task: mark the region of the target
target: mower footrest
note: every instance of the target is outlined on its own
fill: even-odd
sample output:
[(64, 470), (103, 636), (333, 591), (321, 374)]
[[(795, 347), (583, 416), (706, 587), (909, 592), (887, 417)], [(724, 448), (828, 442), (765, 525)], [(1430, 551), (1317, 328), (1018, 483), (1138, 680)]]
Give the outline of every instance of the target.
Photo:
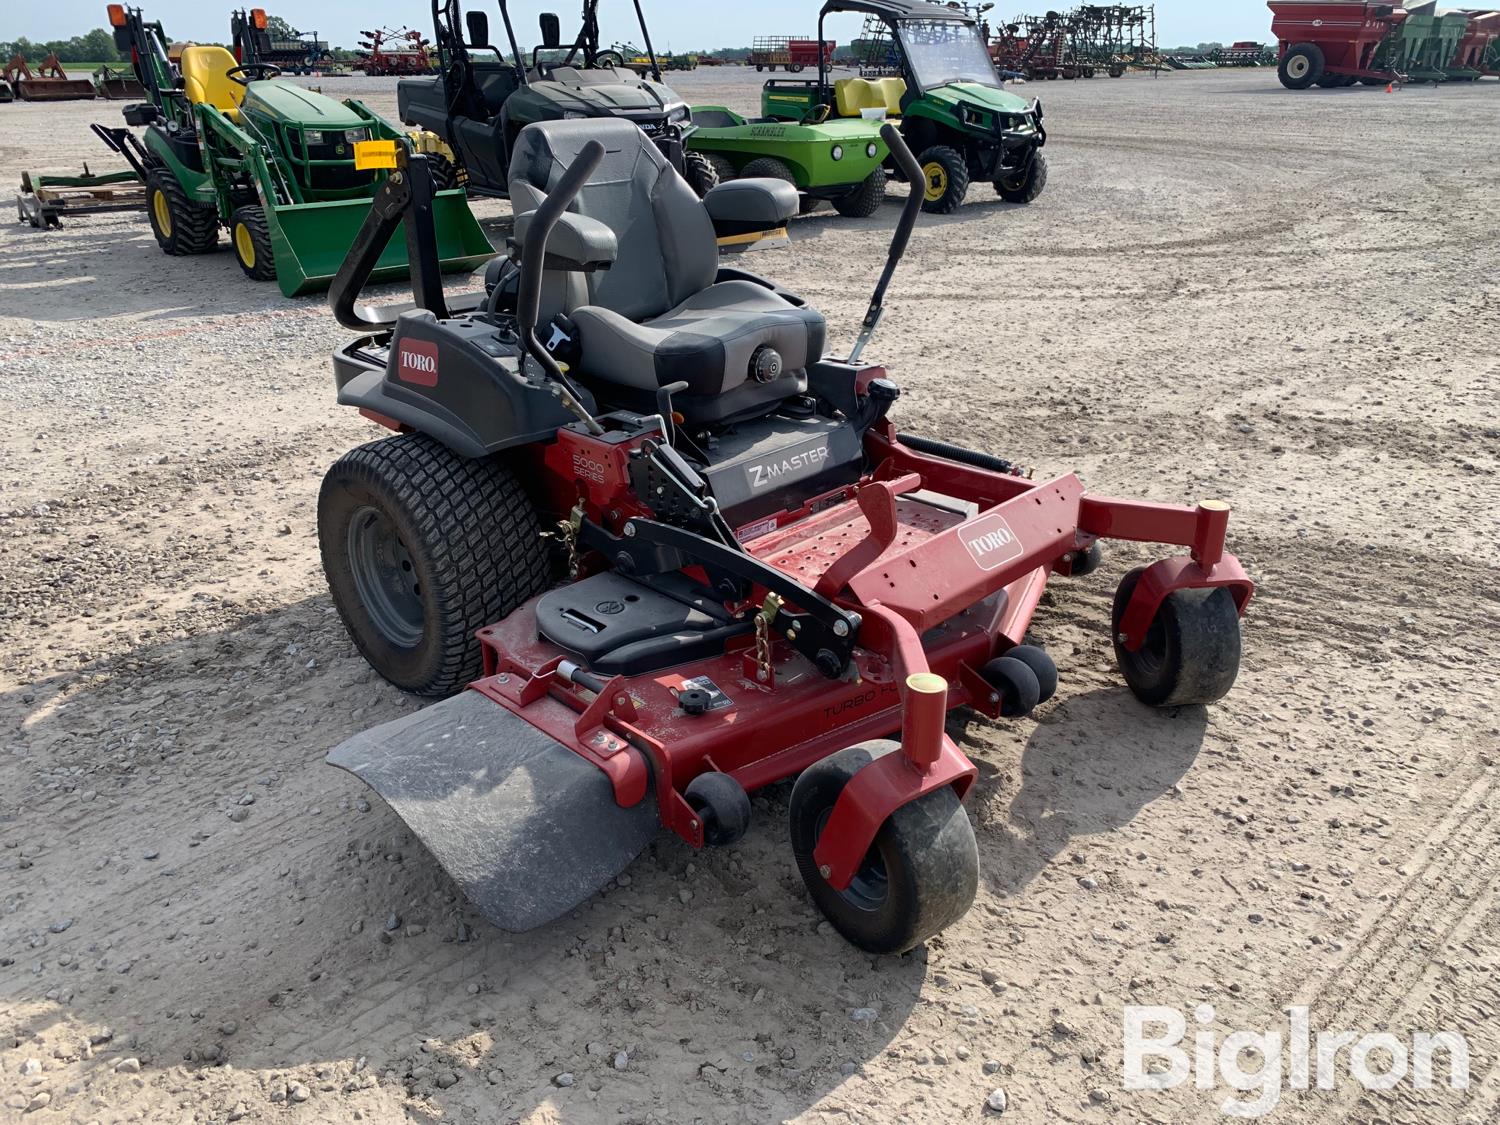
[(584, 901), (628, 866), (660, 827), (654, 795), (631, 808), (618, 806), (610, 781), (602, 771), (509, 710), (475, 691), (465, 693), (352, 737), (331, 751), (327, 761), (356, 775), (390, 805), (486, 918), (505, 930), (522, 931), (546, 924)]

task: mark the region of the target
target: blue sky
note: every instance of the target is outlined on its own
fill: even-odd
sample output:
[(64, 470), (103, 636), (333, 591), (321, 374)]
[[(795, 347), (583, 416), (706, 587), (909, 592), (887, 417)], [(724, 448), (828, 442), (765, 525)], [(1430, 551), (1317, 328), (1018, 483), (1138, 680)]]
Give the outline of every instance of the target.
[[(815, 29), (818, 0), (758, 0), (754, 2), (710, 3), (687, 0), (644, 0), (653, 39), (659, 49), (694, 49), (748, 44), (753, 34), (807, 34)], [(341, 46), (353, 46), (359, 30), (379, 25), (427, 27), (430, 17), (429, 0), (248, 0), (247, 7), (259, 2), (270, 12)], [(1212, 40), (1269, 39), (1270, 14), (1263, 0), (1161, 0), (1156, 4), (1159, 41), (1166, 47)], [(104, 0), (51, 0), (46, 3), (8, 0), (0, 20), (0, 41), (23, 37), (44, 40), (69, 37), (106, 24)], [(224, 40), (228, 35), (228, 10), (245, 0), (226, 0), (223, 5), (195, 0), (139, 0), (148, 18), (160, 19), (175, 39)], [(551, 9), (562, 15), (565, 37), (575, 32), (580, 0), (556, 0), (546, 3), (532, 1), (510, 5), (519, 35), (529, 45), (535, 34), (537, 12)], [(633, 10), (629, 0), (602, 0), (600, 14), (604, 40), (635, 39)], [(1050, 6), (1062, 8), (1055, 0), (999, 0), (995, 12), (1008, 17), (1020, 11), (1041, 11)], [(830, 27), (830, 34), (843, 42), (851, 37), (848, 15)], [(495, 0), (482, 5), (497, 24)]]

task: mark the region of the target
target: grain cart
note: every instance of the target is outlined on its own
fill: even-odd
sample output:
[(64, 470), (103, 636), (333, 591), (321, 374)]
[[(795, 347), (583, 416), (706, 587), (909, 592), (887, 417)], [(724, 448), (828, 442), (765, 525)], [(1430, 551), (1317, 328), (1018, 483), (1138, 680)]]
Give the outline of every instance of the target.
[(1406, 78), (1399, 59), (1391, 55), (1391, 43), (1408, 16), (1404, 9), (1388, 4), (1375, 4), (1352, 0), (1267, 0), (1273, 14), (1272, 31), (1278, 40), (1279, 76), (1282, 85), (1291, 90), (1305, 90), (1316, 84), (1326, 86), (1351, 85), (1360, 81), (1381, 84)]
[[(854, 11), (868, 16), (861, 44), (861, 74), (872, 59), (875, 73), (898, 72), (884, 77), (832, 80), (827, 62), (820, 64), (816, 80), (771, 80), (762, 89), (762, 114), (799, 122), (820, 106), (836, 107), (840, 116), (861, 116), (866, 109), (900, 118), (900, 130), (923, 168), (924, 207), (932, 213), (952, 213), (963, 201), (973, 180), (989, 181), (1006, 202), (1029, 203), (1042, 194), (1048, 175), (1041, 102), (1019, 97), (1004, 90), (975, 18), (959, 8), (917, 0), (827, 0), (819, 15), (819, 42), (828, 14)], [(905, 172), (893, 159), (887, 169), (899, 180)]]
[(1461, 41), (1453, 65), (1447, 69), (1448, 79), (1456, 81), (1475, 81), (1489, 73), (1488, 57), (1495, 44), (1500, 38), (1500, 11), (1467, 11), (1468, 26), (1464, 37)]
[[(130, 53), (149, 100), (123, 108), (127, 125), (143, 128), (143, 140), (130, 135), (120, 149), (146, 184), (148, 217), (161, 250), (172, 256), (206, 253), (218, 248), (220, 227), (228, 229), (234, 254), (245, 275), (256, 280), (276, 279), (285, 295), (292, 296), (326, 287), (344, 256), (385, 173), (358, 167), (353, 146), (366, 139), (415, 144), (356, 100), (337, 101), (283, 80), (274, 65), (238, 63), (224, 47), (186, 46), (174, 66), (161, 25), (144, 21), (139, 8), (108, 6), (119, 49)], [(460, 190), (440, 192), (433, 203), (439, 258), (444, 270), (472, 270), (494, 254)], [(408, 267), (404, 244), (394, 241), (385, 247), (376, 273), (385, 279), (404, 276)]]
[(1409, 81), (1438, 83), (1448, 80), (1448, 71), (1456, 60), (1460, 44), (1468, 31), (1469, 17), (1463, 12), (1439, 12), (1435, 0), (1406, 5), (1407, 18), (1394, 40), (1401, 46), (1402, 66)]
[[(1235, 681), (1252, 582), (1225, 546), (1228, 504), (1169, 505), (1091, 494), (1074, 473), (1035, 477), (999, 456), (903, 430), (891, 416), (903, 391), (863, 356), (923, 203), (911, 192), (853, 347), (829, 347), (826, 320), (807, 300), (766, 279), (717, 264), (715, 225), (757, 195), (789, 214), (796, 198), (783, 183), (722, 184), (701, 201), (645, 136), (622, 121), (567, 120), (528, 125), (517, 143), (512, 198), (526, 198), (513, 255), (486, 282), (487, 292), (450, 300), (432, 271), (414, 270), (416, 309), (374, 310), (359, 300), (370, 253), (402, 220), (415, 245), (430, 178), (420, 155), (386, 185), (329, 296), (339, 321), (359, 334), (333, 356), (338, 401), (397, 432), (348, 452), (326, 473), (317, 504), (320, 550), (333, 601), (357, 649), (394, 686), (443, 701), (348, 738), (328, 755), (387, 802), (486, 919), (507, 930), (530, 930), (574, 910), (616, 876), (666, 827), (691, 847), (733, 847), (753, 827), (749, 792), (795, 778), (785, 834), (811, 900), (848, 941), (873, 954), (906, 952), (964, 916), (979, 886), (977, 839), (961, 803), (979, 773), (944, 727), (950, 707), (1019, 721), (1057, 690), (1058, 666), (1025, 636), (1053, 578), (1093, 571), (1101, 538), (1171, 543), (1186, 549), (1122, 577), (1107, 629), (1125, 684), (1147, 706), (1203, 705), (1225, 696)], [(924, 173), (890, 124), (882, 137), (909, 181)], [(972, 385), (972, 373), (932, 370), (926, 377), (950, 388)]]

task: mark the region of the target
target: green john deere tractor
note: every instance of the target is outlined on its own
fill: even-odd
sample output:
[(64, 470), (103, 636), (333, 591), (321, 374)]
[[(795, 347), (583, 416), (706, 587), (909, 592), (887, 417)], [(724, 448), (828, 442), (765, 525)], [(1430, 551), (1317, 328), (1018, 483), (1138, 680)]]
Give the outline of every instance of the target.
[[(771, 80), (762, 89), (762, 113), (768, 117), (800, 122), (820, 106), (834, 107), (840, 117), (862, 117), (867, 110), (900, 118), (901, 134), (923, 169), (924, 208), (935, 213), (951, 213), (965, 200), (971, 181), (988, 181), (1005, 202), (1030, 203), (1042, 193), (1048, 179), (1041, 102), (1016, 96), (1003, 88), (974, 15), (961, 7), (918, 0), (827, 0), (819, 15), (819, 71), (816, 80)], [(867, 23), (859, 44), (859, 76), (832, 80), (824, 23), (829, 13), (863, 13)], [(901, 178), (900, 167), (887, 160), (892, 177)]]
[[(160, 22), (145, 22), (139, 9), (112, 7), (116, 44), (131, 57), (148, 101), (123, 107), (127, 125), (145, 128), (142, 140), (126, 129), (95, 130), (133, 165), (146, 186), (146, 210), (159, 246), (169, 255), (201, 254), (218, 248), (220, 227), (227, 228), (237, 261), (252, 280), (276, 279), (287, 297), (327, 287), (344, 259), (386, 172), (358, 167), (354, 148), (360, 141), (381, 140), (423, 147), (437, 138), (409, 138), (354, 99), (340, 102), (278, 78), (278, 68), (257, 62), (240, 63), (222, 46), (187, 46), (174, 64)], [(468, 207), (462, 190), (439, 191), (432, 207), (443, 270), (471, 270), (493, 256), (493, 249)], [(405, 241), (393, 238), (381, 255), (377, 276), (387, 280), (408, 275)]]

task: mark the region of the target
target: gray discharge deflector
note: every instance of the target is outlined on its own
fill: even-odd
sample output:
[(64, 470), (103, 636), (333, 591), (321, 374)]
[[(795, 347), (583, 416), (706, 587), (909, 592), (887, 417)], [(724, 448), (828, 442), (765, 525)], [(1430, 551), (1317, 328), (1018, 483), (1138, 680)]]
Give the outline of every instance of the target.
[(627, 867), (660, 827), (653, 793), (632, 809), (619, 807), (606, 774), (523, 719), (475, 691), (465, 691), (455, 697), (351, 737), (328, 754), (329, 763), (355, 774), (397, 813), (487, 919), (505, 930), (522, 931), (546, 924), (582, 902)]

